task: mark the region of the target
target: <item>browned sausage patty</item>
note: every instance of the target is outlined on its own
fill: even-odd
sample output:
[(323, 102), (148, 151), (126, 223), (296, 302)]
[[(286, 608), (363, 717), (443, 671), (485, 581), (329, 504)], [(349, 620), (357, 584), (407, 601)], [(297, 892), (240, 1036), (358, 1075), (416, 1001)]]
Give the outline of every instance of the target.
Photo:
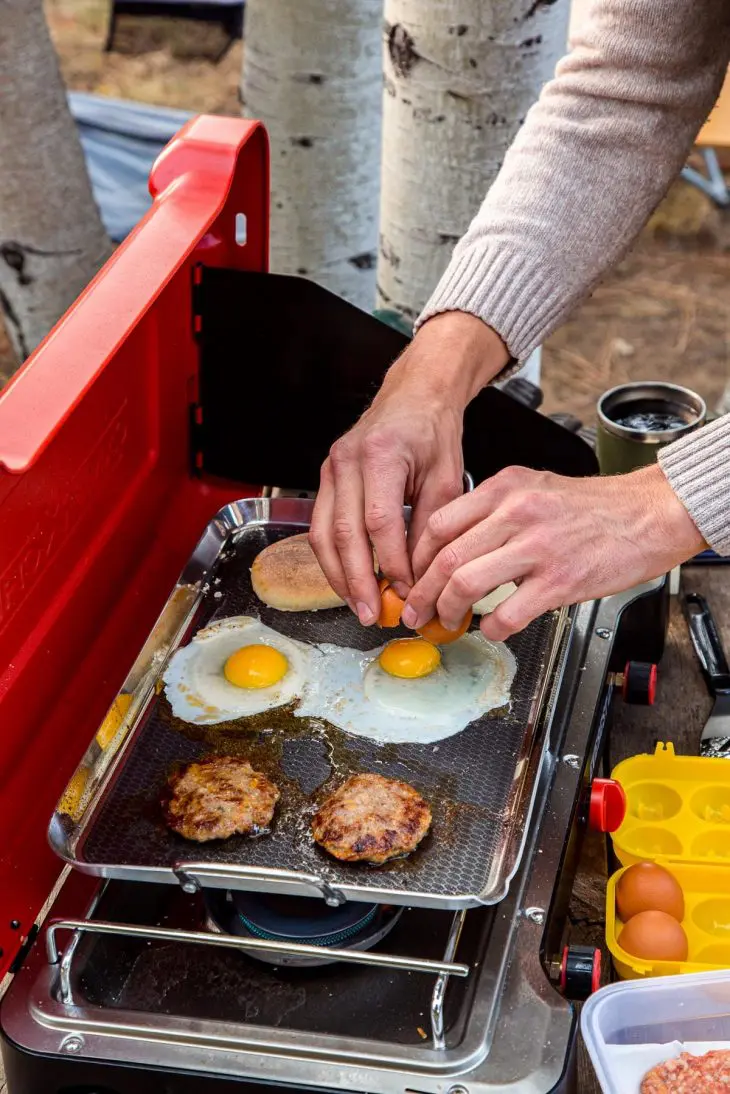
[(641, 1086), (641, 1094), (722, 1094), (730, 1089), (730, 1050), (714, 1050), (700, 1056), (684, 1053), (652, 1068), (643, 1079)]
[(415, 789), (406, 783), (374, 774), (353, 775), (327, 799), (313, 819), (312, 830), (315, 841), (336, 858), (346, 861), (380, 864), (413, 851), (429, 830), (432, 819), (431, 808)]
[(224, 839), (237, 834), (254, 834), (269, 827), (280, 793), (277, 787), (264, 775), (254, 770), (248, 762), (237, 758), (220, 756), (189, 764), (170, 779), (168, 793), (163, 803), (166, 821), (169, 827), (185, 838), (201, 842), (216, 839)]

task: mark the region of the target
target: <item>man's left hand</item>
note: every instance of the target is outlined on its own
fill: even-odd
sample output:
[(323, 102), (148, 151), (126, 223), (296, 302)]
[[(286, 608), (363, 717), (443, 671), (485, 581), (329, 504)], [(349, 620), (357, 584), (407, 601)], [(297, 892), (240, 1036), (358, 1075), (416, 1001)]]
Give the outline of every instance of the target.
[(433, 513), (414, 550), (411, 563), (416, 581), (407, 600), (402, 620), (408, 627), (419, 627), (437, 614), (445, 627), (454, 630), (469, 608), (487, 593), (512, 580), (520, 587), (481, 622), (482, 631), (489, 639), (502, 640), (521, 630), (546, 611), (616, 593), (668, 572), (703, 548), (703, 538), (658, 465), (626, 475), (576, 479), (515, 467), (507, 468), (475, 489)]

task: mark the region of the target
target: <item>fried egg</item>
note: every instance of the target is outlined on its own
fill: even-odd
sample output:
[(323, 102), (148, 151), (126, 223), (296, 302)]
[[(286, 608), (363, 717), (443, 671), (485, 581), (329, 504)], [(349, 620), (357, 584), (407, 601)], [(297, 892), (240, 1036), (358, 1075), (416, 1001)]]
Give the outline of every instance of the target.
[(314, 665), (321, 657), (317, 649), (278, 634), (253, 617), (239, 616), (222, 620), (198, 632), (189, 644), (176, 651), (163, 676), (167, 696), (175, 716), (187, 722), (206, 725), (245, 717), (288, 704), (302, 695), (307, 679), (315, 673)]
[[(464, 635), (439, 651), (421, 639), (404, 639), (367, 652), (325, 644), (318, 646), (322, 656), (315, 676), (310, 676), (295, 715), (320, 718), (347, 732), (372, 739), (380, 743), (433, 743), (456, 734), (487, 712), (507, 704), (517, 665), (513, 655), (504, 644), (491, 642), (475, 631)], [(423, 656), (433, 658), (426, 650), (403, 650), (410, 643), (419, 643), (440, 653), (430, 671), (419, 674)], [(393, 673), (394, 659), (403, 667), (405, 657), (411, 657), (409, 675)]]

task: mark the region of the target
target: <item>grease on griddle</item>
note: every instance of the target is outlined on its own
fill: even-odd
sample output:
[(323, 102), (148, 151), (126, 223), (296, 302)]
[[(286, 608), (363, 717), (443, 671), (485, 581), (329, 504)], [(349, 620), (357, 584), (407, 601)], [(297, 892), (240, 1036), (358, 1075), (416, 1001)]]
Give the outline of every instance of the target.
[[(183, 735), (206, 746), (206, 755), (234, 755), (248, 760), (255, 768), (280, 785), (282, 792), (273, 828), (296, 822), (298, 827), (306, 826), (306, 841), (323, 868), (331, 863), (328, 855), (315, 844), (309, 832), (309, 821), (325, 801), (349, 775), (372, 772), (372, 759), (359, 762), (355, 747), (360, 743), (339, 729), (321, 720), (296, 718), (292, 704), (233, 721), (209, 726), (192, 725), (174, 717), (166, 697), (158, 698), (164, 721)], [(400, 769), (397, 777), (412, 784), (426, 797), (433, 812), (432, 828), (414, 853), (380, 864), (348, 864), (349, 868), (362, 871), (403, 872), (418, 870), (418, 859), (432, 849), (436, 837), (440, 847), (454, 846), (458, 819), (473, 813), (475, 823), (483, 822), (486, 816), (499, 825), (505, 818), (505, 810), (498, 815), (482, 806), (460, 801), (458, 797), (458, 777), (451, 773), (443, 773), (433, 785), (433, 772), (428, 757), (409, 757), (407, 765), (403, 762), (401, 745), (372, 743), (376, 764)], [(321, 764), (315, 784), (305, 783), (297, 767), (296, 758), (286, 753), (297, 748), (319, 748)], [(304, 766), (312, 768), (311, 755)], [(422, 789), (423, 783), (431, 781), (427, 789)], [(169, 775), (179, 766), (172, 764)]]

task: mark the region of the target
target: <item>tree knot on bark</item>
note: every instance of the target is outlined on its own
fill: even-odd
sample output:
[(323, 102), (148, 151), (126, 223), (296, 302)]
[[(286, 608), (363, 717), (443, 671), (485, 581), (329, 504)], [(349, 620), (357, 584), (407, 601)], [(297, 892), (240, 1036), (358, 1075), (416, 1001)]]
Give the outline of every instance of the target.
[(388, 50), (393, 65), (397, 73), (403, 77), (407, 77), (415, 64), (421, 57), (415, 47), (414, 39), (401, 24), (396, 24), (390, 28), (388, 36)]
[(376, 255), (372, 252), (366, 252), (349, 257), (348, 262), (357, 269), (366, 270), (370, 270), (375, 268), (376, 264)]
[(399, 269), (401, 262), (401, 258), (394, 250), (392, 246), (382, 233), (379, 235), (379, 250), (381, 255), (385, 262), (395, 270)]
[(0, 241), (0, 258), (16, 275), (18, 282), (21, 286), (27, 286), (33, 283), (34, 278), (27, 273), (26, 266), (28, 256), (45, 257), (57, 257), (77, 255), (81, 253), (80, 249), (46, 251), (29, 245), (25, 245), (13, 240)]
[(533, 2), (528, 9), (524, 16), (525, 21), (535, 15), (540, 9), (552, 6), (558, 0), (533, 0)]

